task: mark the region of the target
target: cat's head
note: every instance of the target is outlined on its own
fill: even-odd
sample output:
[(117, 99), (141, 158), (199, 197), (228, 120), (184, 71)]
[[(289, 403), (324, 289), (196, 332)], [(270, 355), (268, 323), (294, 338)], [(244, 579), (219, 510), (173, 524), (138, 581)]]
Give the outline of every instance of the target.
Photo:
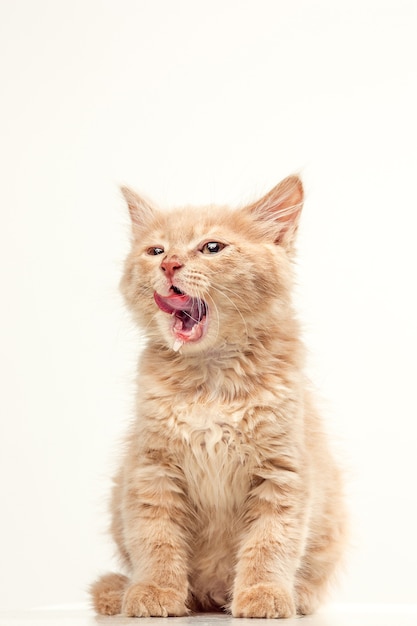
[(133, 235), (131, 252), (127, 259), (121, 288), (129, 306), (150, 340), (185, 354), (190, 354), (226, 344), (245, 345), (259, 341), (273, 331), (277, 321), (284, 320), (290, 302), (292, 249), (303, 201), (303, 191), (300, 179), (294, 175), (283, 181), (257, 202), (240, 209), (232, 209), (220, 206), (186, 207), (166, 212), (160, 211), (130, 189), (122, 188), (130, 211)]

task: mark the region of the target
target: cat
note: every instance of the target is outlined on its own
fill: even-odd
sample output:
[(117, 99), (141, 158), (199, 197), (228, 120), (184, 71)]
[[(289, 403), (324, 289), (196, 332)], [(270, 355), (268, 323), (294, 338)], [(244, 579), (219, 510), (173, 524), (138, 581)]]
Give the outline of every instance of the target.
[(225, 206), (187, 207), (163, 213), (127, 187), (122, 189), (129, 208), (132, 225), (132, 249), (127, 259), (120, 288), (137, 323), (145, 331), (147, 342), (139, 364), (136, 418), (129, 431), (123, 464), (114, 481), (112, 500), (112, 531), (127, 575), (111, 573), (103, 576), (90, 587), (94, 606), (99, 614), (134, 616), (182, 616), (193, 612), (225, 610), (235, 617), (281, 618), (313, 613), (324, 599), (344, 551), (346, 540), (346, 519), (341, 474), (331, 454), (303, 369), (304, 351), (292, 303), (294, 245), (303, 201), (303, 185), (297, 176), (289, 176), (257, 202), (236, 210)]

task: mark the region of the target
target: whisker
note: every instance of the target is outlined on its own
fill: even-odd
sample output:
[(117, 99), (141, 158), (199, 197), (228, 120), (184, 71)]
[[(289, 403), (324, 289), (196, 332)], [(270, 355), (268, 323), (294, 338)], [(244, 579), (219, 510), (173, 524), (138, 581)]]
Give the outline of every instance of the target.
[[(221, 292), (221, 294), (223, 290), (226, 290), (227, 291), (237, 298), (242, 302), (246, 302), (246, 300), (244, 296), (240, 293), (229, 288), (224, 286), (222, 286), (222, 290), (218, 289), (217, 290)], [(212, 288), (214, 288), (216, 289), (215, 287)]]
[[(228, 296), (220, 289), (213, 286), (212, 287), (212, 288), (226, 298), (234, 307), (238, 313), (243, 323), (244, 324), (246, 337), (249, 337), (249, 334), (247, 325), (246, 321), (239, 308), (232, 299)], [(235, 293), (231, 290), (228, 290), (233, 293)]]
[(202, 314), (201, 316), (202, 310), (202, 308), (200, 311), (200, 299), (198, 299), (198, 314), (200, 319), (195, 319), (191, 314), (184, 310), (184, 311), (181, 312), (186, 315), (190, 319), (196, 323), (200, 323), (198, 322), (201, 321)]
[(216, 312), (217, 327), (216, 331), (216, 335), (215, 339), (217, 340), (218, 336), (219, 336), (220, 326), (220, 320), (219, 311), (217, 306), (213, 299), (208, 295), (207, 294), (207, 299), (211, 301), (210, 305), (211, 307), (212, 305)]

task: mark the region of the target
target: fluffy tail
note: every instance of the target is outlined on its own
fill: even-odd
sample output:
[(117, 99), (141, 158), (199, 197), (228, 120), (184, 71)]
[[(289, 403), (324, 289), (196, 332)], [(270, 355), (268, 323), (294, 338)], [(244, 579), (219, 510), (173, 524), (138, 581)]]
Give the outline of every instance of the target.
[(90, 586), (90, 592), (94, 607), (97, 613), (105, 615), (116, 615), (121, 613), (122, 607), (122, 601), (125, 590), (130, 581), (126, 576), (115, 573), (109, 573), (101, 577), (94, 583)]

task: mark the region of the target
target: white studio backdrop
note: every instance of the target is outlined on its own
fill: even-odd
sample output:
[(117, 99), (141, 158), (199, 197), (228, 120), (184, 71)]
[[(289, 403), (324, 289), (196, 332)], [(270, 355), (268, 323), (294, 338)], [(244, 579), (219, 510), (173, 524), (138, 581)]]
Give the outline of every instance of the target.
[(416, 2), (407, 0), (295, 1), (267, 0), (36, 0), (5, 0), (0, 4), (1, 297), (1, 425), (0, 608), (21, 608), (84, 601), (86, 587), (98, 573), (115, 567), (112, 545), (107, 536), (107, 499), (120, 441), (131, 416), (134, 370), (140, 342), (118, 294), (118, 283), (129, 240), (129, 223), (117, 186), (127, 182), (164, 206), (186, 203), (228, 202), (236, 205), (254, 199), (293, 171), (303, 175), (307, 197), (299, 241), (297, 299), (310, 353), (309, 372), (324, 399), (324, 412), (347, 472), (352, 524), (352, 543), (344, 575), (332, 599), (339, 602), (416, 603), (417, 462), (416, 457), (416, 198)]

